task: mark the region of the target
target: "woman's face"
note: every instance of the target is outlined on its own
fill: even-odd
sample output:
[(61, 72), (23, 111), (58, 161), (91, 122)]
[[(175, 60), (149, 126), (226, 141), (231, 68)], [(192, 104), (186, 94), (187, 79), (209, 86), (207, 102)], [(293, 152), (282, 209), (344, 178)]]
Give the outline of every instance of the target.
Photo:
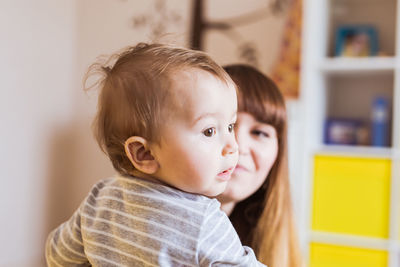
[(243, 200), (258, 190), (265, 180), (277, 157), (278, 151), (278, 141), (276, 129), (271, 125), (257, 121), (251, 114), (243, 112), (238, 112), (237, 121), (235, 127), (235, 133), (239, 149), (239, 161), (224, 192), (218, 198), (222, 203), (233, 202), (238, 202)]

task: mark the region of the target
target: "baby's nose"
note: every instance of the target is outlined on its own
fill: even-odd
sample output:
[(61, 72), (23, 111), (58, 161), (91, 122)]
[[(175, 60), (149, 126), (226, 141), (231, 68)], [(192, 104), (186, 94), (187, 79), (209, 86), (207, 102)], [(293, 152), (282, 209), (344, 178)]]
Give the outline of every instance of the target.
[(226, 143), (223, 149), (222, 154), (224, 156), (231, 154), (233, 154), (237, 152), (238, 150), (238, 145), (234, 136), (235, 135), (230, 135), (228, 138)]

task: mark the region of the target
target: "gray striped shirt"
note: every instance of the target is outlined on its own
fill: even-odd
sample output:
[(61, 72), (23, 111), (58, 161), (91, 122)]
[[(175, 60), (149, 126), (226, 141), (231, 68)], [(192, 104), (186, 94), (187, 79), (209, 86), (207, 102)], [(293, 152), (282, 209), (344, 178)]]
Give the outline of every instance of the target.
[(132, 177), (122, 177), (118, 176), (98, 182), (78, 209), (69, 220), (50, 233), (46, 245), (46, 258), (48, 266), (227, 266), (264, 266), (256, 260), (254, 253), (251, 248), (242, 246), (237, 234), (226, 215), (220, 209), (219, 201), (204, 196), (187, 193), (153, 181)]

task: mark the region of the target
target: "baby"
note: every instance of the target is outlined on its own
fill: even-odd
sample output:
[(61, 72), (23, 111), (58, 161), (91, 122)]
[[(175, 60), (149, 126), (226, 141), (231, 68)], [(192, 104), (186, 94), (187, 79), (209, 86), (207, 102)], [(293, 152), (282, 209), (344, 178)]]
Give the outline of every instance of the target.
[(219, 202), (212, 198), (223, 192), (238, 160), (238, 149), (234, 134), (237, 106), (236, 87), (225, 71), (203, 52), (165, 45), (141, 43), (115, 56), (117, 61), (111, 68), (93, 64), (88, 74), (101, 72), (103, 75), (94, 129), (98, 143), (108, 156), (119, 175), (98, 182), (70, 219), (51, 232), (46, 243), (46, 257), (48, 266), (264, 266), (256, 260), (252, 249), (242, 246), (234, 229), (226, 215), (221, 211)]

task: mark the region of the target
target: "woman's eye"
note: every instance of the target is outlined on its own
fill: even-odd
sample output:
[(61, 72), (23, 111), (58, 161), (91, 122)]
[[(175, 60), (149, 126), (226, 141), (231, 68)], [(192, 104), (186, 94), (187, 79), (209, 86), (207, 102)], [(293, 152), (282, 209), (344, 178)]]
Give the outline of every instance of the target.
[(228, 130), (231, 134), (234, 130), (235, 124), (233, 123), (228, 126)]
[(205, 130), (204, 129), (203, 133), (205, 136), (210, 137), (214, 135), (216, 131), (215, 128), (209, 128)]
[(252, 134), (257, 136), (258, 137), (267, 137), (267, 139), (270, 135), (266, 132), (258, 130), (254, 130), (253, 129)]

